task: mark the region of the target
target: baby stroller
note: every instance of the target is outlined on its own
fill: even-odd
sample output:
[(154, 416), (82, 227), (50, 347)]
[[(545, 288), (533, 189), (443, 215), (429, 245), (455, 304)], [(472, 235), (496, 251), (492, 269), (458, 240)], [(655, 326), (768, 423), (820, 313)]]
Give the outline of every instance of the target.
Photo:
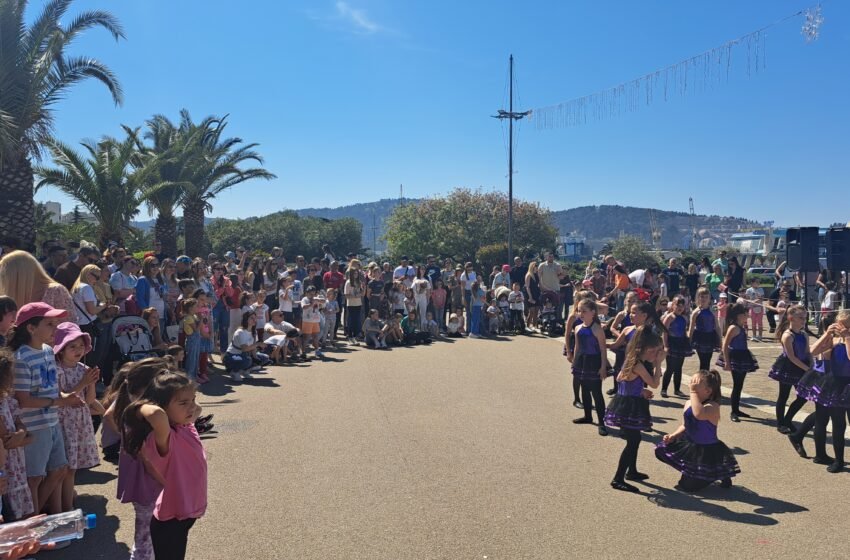
[(153, 348), (153, 336), (146, 321), (139, 317), (130, 315), (116, 318), (112, 324), (112, 336), (118, 350), (119, 360), (119, 365), (127, 362), (136, 361), (149, 357), (156, 357), (162, 355)]
[(553, 305), (546, 305), (553, 303), (544, 296), (543, 301), (543, 306), (540, 313), (539, 322), (542, 332), (551, 337), (562, 336), (565, 331), (565, 326), (563, 320), (558, 316), (556, 307)]

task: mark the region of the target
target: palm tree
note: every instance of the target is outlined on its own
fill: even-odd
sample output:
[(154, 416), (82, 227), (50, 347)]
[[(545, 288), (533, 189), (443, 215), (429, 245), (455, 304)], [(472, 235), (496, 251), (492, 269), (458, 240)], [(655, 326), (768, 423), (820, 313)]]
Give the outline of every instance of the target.
[(189, 184), (187, 177), (191, 177), (192, 160), (196, 155), (196, 144), (184, 126), (175, 126), (165, 115), (156, 115), (147, 121), (148, 130), (144, 133), (145, 138), (150, 141), (150, 145), (139, 144), (141, 159), (140, 177), (143, 191), (149, 210), (157, 214), (154, 230), (155, 239), (162, 244), (162, 250), (166, 255), (177, 256), (177, 222), (176, 211)]
[(122, 102), (122, 91), (117, 79), (109, 68), (94, 58), (66, 55), (67, 50), (79, 34), (93, 27), (104, 27), (117, 40), (124, 37), (123, 30), (115, 17), (105, 11), (86, 11), (69, 20), (66, 26), (60, 24), (72, 0), (52, 0), (47, 2), (39, 16), (27, 27), (24, 14), (27, 0), (0, 0), (0, 235), (16, 233), (27, 245), (35, 240), (32, 157), (38, 158), (41, 147), (49, 143), (52, 136), (55, 104), (66, 96), (71, 86), (91, 77), (106, 86), (117, 106)]
[(122, 243), (124, 235), (130, 231), (130, 221), (138, 214), (143, 198), (138, 175), (133, 169), (138, 163), (137, 138), (138, 129), (134, 130), (124, 127), (128, 137), (122, 141), (108, 136), (96, 143), (91, 141), (82, 142), (88, 157), (84, 157), (69, 146), (57, 140), (50, 140), (46, 145), (57, 168), (37, 166), (35, 170), (40, 179), (36, 185), (36, 190), (46, 185), (55, 186), (81, 203), (95, 218), (99, 225), (99, 242), (101, 247), (106, 247), (109, 241)]
[(255, 143), (242, 145), (243, 140), (239, 138), (223, 138), (227, 116), (221, 118), (209, 117), (198, 124), (193, 124), (188, 112), (183, 110), (181, 128), (185, 130), (196, 150), (191, 166), (191, 178), (187, 177), (189, 184), (181, 202), (184, 212), (184, 223), (187, 254), (193, 256), (202, 255), (205, 246), (204, 231), (204, 213), (212, 209), (211, 201), (226, 189), (251, 179), (259, 178), (269, 180), (277, 177), (262, 167), (244, 169), (239, 166), (247, 162), (264, 163), (262, 158), (254, 149), (259, 145)]

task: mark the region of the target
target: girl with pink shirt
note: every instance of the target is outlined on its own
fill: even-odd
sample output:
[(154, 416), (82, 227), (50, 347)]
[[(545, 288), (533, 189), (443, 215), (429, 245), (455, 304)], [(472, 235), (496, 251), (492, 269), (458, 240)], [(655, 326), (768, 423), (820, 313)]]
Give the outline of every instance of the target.
[(195, 403), (195, 384), (185, 376), (173, 373), (158, 374), (142, 397), (128, 406), (124, 415), (124, 440), (126, 452), (135, 457), (143, 456), (163, 484), (163, 490), (158, 496), (150, 523), (151, 536), (155, 558), (159, 560), (181, 560), (185, 558), (189, 531), (197, 520), (204, 515), (207, 505), (207, 465), (204, 449), (194, 424), (202, 409)]

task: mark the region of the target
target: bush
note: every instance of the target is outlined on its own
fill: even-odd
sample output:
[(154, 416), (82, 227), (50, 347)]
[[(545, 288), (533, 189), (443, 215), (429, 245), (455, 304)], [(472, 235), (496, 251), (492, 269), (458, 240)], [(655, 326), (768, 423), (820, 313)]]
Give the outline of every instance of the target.
[(612, 249), (612, 253), (614, 257), (623, 263), (630, 272), (639, 269), (650, 269), (660, 267), (661, 263), (648, 251), (645, 243), (642, 239), (632, 236), (624, 236), (614, 241)]

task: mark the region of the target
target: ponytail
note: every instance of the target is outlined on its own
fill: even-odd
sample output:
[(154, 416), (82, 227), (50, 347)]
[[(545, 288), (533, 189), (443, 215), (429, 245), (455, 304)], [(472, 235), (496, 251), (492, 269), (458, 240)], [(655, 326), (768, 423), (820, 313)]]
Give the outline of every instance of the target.
[(194, 386), (193, 382), (184, 375), (161, 369), (150, 381), (142, 396), (128, 405), (124, 411), (122, 421), (122, 437), (125, 451), (133, 457), (137, 456), (148, 435), (152, 432), (152, 428), (145, 418), (141, 418), (140, 409), (144, 404), (152, 404), (164, 409), (168, 406), (177, 392)]
[(137, 362), (130, 363), (121, 370), (124, 374), (124, 378), (117, 390), (114, 403), (115, 407), (114, 416), (116, 423), (120, 426), (122, 422), (122, 418), (130, 404), (143, 393), (157, 374), (168, 371), (165, 360), (158, 358), (146, 358)]

